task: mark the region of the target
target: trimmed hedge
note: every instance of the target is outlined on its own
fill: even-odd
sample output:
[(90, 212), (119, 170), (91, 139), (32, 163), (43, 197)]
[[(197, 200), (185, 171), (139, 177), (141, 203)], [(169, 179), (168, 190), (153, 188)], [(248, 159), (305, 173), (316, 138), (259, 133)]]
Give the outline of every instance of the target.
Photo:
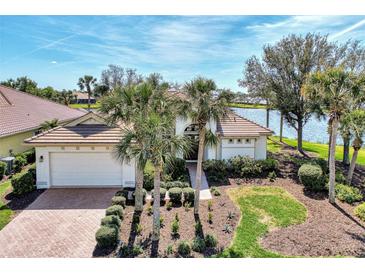
[(7, 168), (7, 164), (4, 162), (0, 162), (0, 180), (2, 179), (5, 174), (6, 168)]
[(20, 172), (23, 167), (27, 164), (27, 161), (24, 155), (22, 154), (20, 154), (16, 156), (14, 160), (14, 164), (13, 168), (15, 173), (16, 173)]
[(194, 189), (190, 187), (185, 187), (187, 188), (183, 188), (182, 190), (184, 201), (185, 202), (190, 202), (192, 204), (194, 201), (195, 193)]
[(113, 198), (112, 196), (111, 204), (114, 205), (119, 205), (123, 207), (124, 209), (126, 205), (126, 198), (123, 196), (114, 196)]
[(321, 167), (317, 165), (305, 164), (300, 167), (298, 171), (298, 175), (300, 182), (304, 185), (306, 189), (313, 190), (317, 191), (325, 189), (325, 181), (323, 175), (323, 173)]
[(122, 220), (123, 220), (124, 214), (123, 207), (119, 205), (113, 205), (109, 207), (106, 210), (106, 216), (112, 215), (116, 215), (117, 216)]
[(335, 189), (336, 196), (339, 200), (347, 203), (352, 204), (355, 202), (361, 201), (363, 197), (363, 196), (359, 190), (357, 188), (342, 184), (336, 184)]
[[(167, 190), (164, 188), (160, 188), (160, 200), (162, 203), (165, 199), (166, 194)], [(151, 193), (153, 199), (154, 196), (154, 191), (153, 189)]]
[(36, 157), (35, 153), (35, 149), (33, 148), (31, 149), (26, 151), (22, 153), (28, 164), (35, 163)]
[(171, 182), (166, 182), (164, 186), (168, 191), (171, 188), (183, 188), (188, 187), (191, 185), (187, 182), (175, 181), (169, 181)]
[(356, 207), (355, 206), (354, 213), (357, 217), (358, 217), (363, 221), (365, 221), (365, 202), (361, 204)]
[(119, 228), (116, 226), (101, 226), (98, 230), (95, 235), (95, 238), (97, 242), (97, 245), (102, 248), (110, 248), (116, 246), (117, 243), (119, 239)]
[(262, 172), (262, 168), (258, 161), (255, 161), (255, 160), (245, 156), (246, 157), (240, 156), (236, 156), (231, 158), (228, 160), (229, 166), (229, 168), (232, 174), (237, 177), (253, 177), (258, 175)]
[(180, 203), (181, 203), (182, 197), (182, 189), (180, 188), (175, 187), (170, 189), (169, 188), (169, 193), (170, 201), (175, 204)]
[(13, 193), (17, 195), (22, 195), (29, 192), (33, 191), (36, 187), (35, 182), (35, 177), (33, 172), (28, 170), (27, 170), (16, 174), (12, 176), (11, 181), (11, 182), (13, 189)]
[(217, 182), (222, 181), (226, 179), (228, 175), (228, 163), (224, 160), (206, 160), (208, 161), (204, 161), (202, 166), (204, 171), (205, 171), (208, 181), (213, 182)]
[(272, 158), (268, 158), (264, 160), (258, 160), (257, 162), (261, 167), (263, 172), (269, 172), (276, 171), (278, 167), (278, 161)]
[(115, 226), (120, 227), (121, 225), (121, 219), (116, 215), (110, 215), (108, 216), (104, 216), (106, 217), (102, 218), (101, 223), (102, 226)]

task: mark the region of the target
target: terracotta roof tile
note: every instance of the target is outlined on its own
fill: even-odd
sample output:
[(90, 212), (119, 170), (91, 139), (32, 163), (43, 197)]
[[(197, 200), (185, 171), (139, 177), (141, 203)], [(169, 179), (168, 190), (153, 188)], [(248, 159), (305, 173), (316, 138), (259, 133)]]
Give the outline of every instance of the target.
[(38, 128), (40, 124), (46, 121), (54, 119), (59, 119), (61, 122), (71, 120), (86, 114), (80, 111), (33, 95), (0, 85), (0, 137), (5, 136)]

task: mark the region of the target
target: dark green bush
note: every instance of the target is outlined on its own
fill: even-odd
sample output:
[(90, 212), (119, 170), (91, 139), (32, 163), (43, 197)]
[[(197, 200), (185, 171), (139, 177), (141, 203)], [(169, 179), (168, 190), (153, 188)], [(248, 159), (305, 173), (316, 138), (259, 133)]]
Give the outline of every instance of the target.
[(124, 214), (123, 207), (119, 205), (113, 205), (109, 207), (106, 210), (106, 216), (112, 215), (116, 215), (117, 216), (122, 220), (123, 220)]
[[(167, 190), (164, 188), (160, 188), (160, 200), (162, 203), (165, 199), (166, 194)], [(152, 193), (152, 199), (154, 196), (154, 190), (152, 190), (151, 195)]]
[(171, 182), (166, 182), (165, 185), (167, 190), (171, 188), (178, 187), (176, 188), (181, 188), (188, 187), (191, 185), (187, 182), (175, 181), (169, 181)]
[(298, 176), (300, 181), (304, 186), (306, 189), (313, 190), (317, 191), (325, 189), (325, 181), (321, 167), (317, 165), (305, 164), (299, 168), (298, 172)]
[(15, 173), (16, 173), (20, 172), (23, 167), (27, 164), (27, 161), (24, 155), (23, 154), (19, 154), (15, 157), (14, 162), (13, 168)]
[(183, 194), (184, 202), (188, 202), (192, 204), (194, 203), (195, 192), (193, 188), (189, 187), (186, 187), (182, 189)]
[(177, 250), (180, 255), (184, 257), (190, 255), (191, 251), (191, 249), (190, 244), (186, 241), (181, 241), (178, 245), (178, 246)]
[(347, 182), (346, 178), (341, 171), (336, 171), (335, 178), (335, 182), (338, 183), (343, 184), (347, 184)]
[(195, 237), (192, 243), (192, 250), (199, 253), (203, 253), (204, 252), (206, 247), (205, 244), (205, 240), (200, 237)]
[(262, 172), (262, 168), (260, 164), (256, 161), (255, 160), (245, 156), (236, 156), (234, 157), (233, 157), (228, 160), (229, 166), (229, 168), (233, 176), (244, 177), (254, 177), (260, 175)]
[(170, 189), (169, 188), (169, 193), (170, 201), (175, 204), (181, 203), (182, 197), (182, 189), (180, 188), (175, 187)]
[(206, 247), (216, 247), (217, 243), (217, 239), (212, 235), (208, 234), (205, 237), (205, 243)]
[(101, 223), (102, 226), (115, 226), (120, 227), (121, 223), (121, 219), (116, 215), (110, 215), (108, 216), (104, 216), (106, 217), (102, 218)]
[(35, 149), (33, 148), (31, 149), (26, 151), (22, 153), (26, 160), (28, 164), (35, 163), (35, 157), (36, 157), (35, 153)]
[[(178, 158), (174, 158), (166, 165), (165, 166), (163, 172), (163, 179), (165, 180), (169, 179), (170, 180), (186, 180), (188, 176), (187, 175), (186, 162), (184, 159)], [(169, 178), (164, 178), (167, 177)]]
[(122, 188), (122, 189), (116, 192), (115, 195), (116, 196), (122, 196), (126, 198), (127, 200), (128, 198), (128, 192), (130, 192), (126, 189)]
[(112, 196), (111, 204), (114, 205), (121, 205), (124, 209), (126, 205), (126, 198), (123, 196), (114, 196), (113, 198)]
[(117, 243), (119, 239), (119, 230), (117, 226), (101, 226), (96, 233), (95, 236), (97, 243), (98, 246), (102, 248), (110, 248), (116, 246)]
[(341, 201), (351, 204), (362, 200), (363, 196), (359, 190), (357, 188), (342, 184), (336, 184), (335, 189), (336, 197)]
[(260, 160), (256, 162), (260, 165), (263, 172), (272, 172), (277, 170), (278, 166), (278, 161), (272, 158), (268, 158), (264, 160)]
[(13, 193), (17, 195), (21, 195), (32, 191), (36, 188), (34, 176), (29, 170), (25, 170), (12, 176), (11, 181), (11, 182), (13, 189)]
[(35, 182), (36, 180), (36, 164), (34, 163), (30, 165), (28, 169), (28, 172), (31, 173), (31, 174), (33, 178)]
[(144, 173), (143, 184), (143, 188), (147, 190), (147, 191), (151, 191), (154, 187), (154, 178), (153, 174), (148, 173)]
[(323, 172), (323, 174), (329, 173), (328, 172), (328, 163), (326, 159), (318, 158), (316, 158), (312, 160), (313, 164), (319, 165), (321, 168)]
[(223, 160), (206, 160), (208, 161), (204, 161), (202, 166), (205, 173), (209, 182), (217, 182), (226, 180), (228, 175), (228, 166), (227, 161)]
[(365, 202), (361, 204), (356, 207), (355, 206), (354, 213), (357, 217), (358, 217), (363, 221), (365, 221)]
[(7, 164), (4, 162), (0, 162), (0, 180), (2, 179), (5, 174), (6, 168), (7, 168)]

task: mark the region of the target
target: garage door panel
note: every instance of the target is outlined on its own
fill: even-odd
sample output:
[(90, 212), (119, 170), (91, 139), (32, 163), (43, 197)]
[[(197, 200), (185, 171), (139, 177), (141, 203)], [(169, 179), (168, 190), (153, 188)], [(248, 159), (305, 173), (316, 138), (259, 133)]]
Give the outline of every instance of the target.
[(72, 186), (122, 186), (122, 165), (114, 159), (110, 153), (86, 153), (78, 152), (76, 153), (51, 153), (50, 157), (51, 171), (51, 183), (53, 187)]

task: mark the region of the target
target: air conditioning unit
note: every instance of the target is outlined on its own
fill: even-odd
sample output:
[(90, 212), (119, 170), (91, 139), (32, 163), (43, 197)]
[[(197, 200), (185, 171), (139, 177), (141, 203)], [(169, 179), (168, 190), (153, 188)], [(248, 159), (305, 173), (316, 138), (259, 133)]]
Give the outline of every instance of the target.
[(9, 157), (0, 158), (0, 160), (1, 162), (5, 162), (7, 165), (6, 174), (11, 174), (11, 173), (13, 170), (13, 168), (15, 157), (11, 156), (7, 156)]

